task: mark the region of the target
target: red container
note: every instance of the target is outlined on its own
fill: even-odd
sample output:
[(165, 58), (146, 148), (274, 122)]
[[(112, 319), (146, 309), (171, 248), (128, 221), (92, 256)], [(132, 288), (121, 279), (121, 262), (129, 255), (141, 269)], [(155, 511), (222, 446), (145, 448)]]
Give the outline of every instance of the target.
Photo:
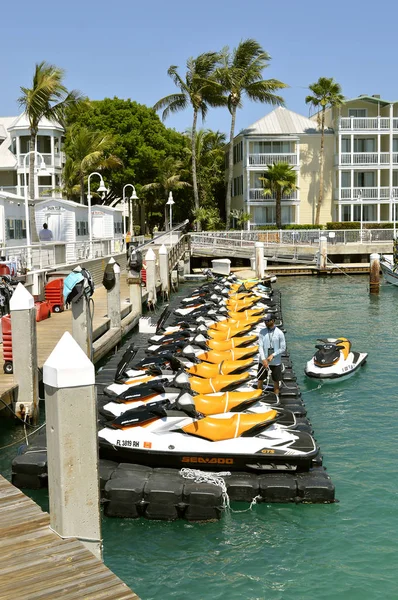
[(51, 306), (50, 302), (46, 301), (41, 302), (39, 301), (40, 302), (35, 302), (36, 312), (36, 322), (38, 322), (46, 319), (50, 317), (51, 315)]
[(45, 289), (45, 300), (50, 303), (52, 312), (60, 312), (64, 310), (63, 290), (63, 286), (64, 282), (63, 278), (58, 278), (53, 280), (46, 284)]
[(142, 284), (146, 284), (147, 278), (146, 269), (142, 269), (141, 272), (141, 280)]
[(4, 315), (1, 320), (2, 327), (3, 345), (3, 355), (4, 363), (3, 367), (4, 373), (9, 374), (13, 374), (13, 367), (12, 360), (13, 362), (12, 345), (11, 322), (11, 315)]

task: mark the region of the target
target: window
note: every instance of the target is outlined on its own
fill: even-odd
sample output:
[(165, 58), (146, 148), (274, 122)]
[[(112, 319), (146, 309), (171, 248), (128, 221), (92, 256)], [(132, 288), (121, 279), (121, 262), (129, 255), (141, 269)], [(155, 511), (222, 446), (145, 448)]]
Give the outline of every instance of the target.
[(122, 222), (117, 221), (115, 222), (114, 223), (114, 232), (115, 234), (123, 232), (122, 231)]
[(350, 138), (342, 138), (341, 143), (341, 152), (343, 153), (347, 153), (351, 152), (351, 142)]
[(367, 109), (349, 109), (349, 117), (360, 118), (366, 118), (367, 114)]
[(394, 138), (393, 141), (393, 152), (398, 152), (398, 138)]
[(232, 184), (232, 195), (233, 197), (242, 195), (243, 193), (243, 175), (242, 175), (233, 179)]
[(375, 187), (375, 173), (373, 172), (354, 172), (354, 187)]
[(351, 187), (351, 176), (350, 172), (348, 172), (342, 171), (341, 176), (341, 187), (343, 188), (347, 188)]
[(83, 235), (87, 235), (88, 229), (88, 222), (82, 221), (76, 221), (76, 235), (82, 236)]
[(376, 152), (376, 140), (373, 138), (358, 138), (354, 139), (354, 152)]
[(233, 152), (233, 163), (235, 164), (241, 161), (242, 161), (243, 155), (243, 143), (241, 140), (238, 144), (234, 145)]
[(19, 219), (6, 219), (6, 231), (7, 239), (13, 240), (16, 239), (21, 239), (26, 238), (26, 221)]
[(15, 220), (13, 219), (6, 219), (6, 227), (7, 239), (15, 239)]
[(344, 205), (343, 204), (341, 214), (342, 212), (342, 221), (345, 222), (351, 221), (351, 206), (349, 205)]

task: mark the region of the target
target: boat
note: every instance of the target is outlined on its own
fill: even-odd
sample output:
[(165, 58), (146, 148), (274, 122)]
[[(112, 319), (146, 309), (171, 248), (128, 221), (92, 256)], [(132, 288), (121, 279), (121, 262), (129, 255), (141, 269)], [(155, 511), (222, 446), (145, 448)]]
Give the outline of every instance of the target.
[(334, 379), (344, 377), (350, 375), (366, 362), (368, 354), (352, 351), (351, 346), (351, 342), (344, 336), (339, 338), (335, 338), (317, 339), (319, 343), (315, 345), (317, 351), (311, 360), (307, 362), (305, 369), (305, 374), (309, 377), (321, 379)]
[(380, 267), (386, 282), (396, 286), (398, 285), (398, 266), (394, 263), (392, 255), (382, 255), (380, 259)]

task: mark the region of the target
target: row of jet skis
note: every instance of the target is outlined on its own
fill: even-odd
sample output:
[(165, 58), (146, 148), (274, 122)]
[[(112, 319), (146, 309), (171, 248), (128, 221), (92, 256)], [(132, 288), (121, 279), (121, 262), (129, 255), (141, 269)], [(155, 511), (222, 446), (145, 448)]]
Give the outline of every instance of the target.
[(276, 326), (282, 327), (279, 294), (272, 289), (272, 279), (240, 281), (232, 275), (224, 278), (214, 278), (198, 288), (172, 312), (168, 307), (159, 320), (156, 333), (149, 341), (144, 358), (137, 359), (137, 348), (131, 346), (124, 354), (116, 370), (114, 382), (104, 389), (106, 400), (100, 408), (102, 426), (99, 431), (100, 454), (102, 458), (157, 467), (180, 468), (187, 467), (213, 471), (249, 471), (258, 473), (273, 471), (308, 471), (312, 466), (321, 464), (319, 449), (311, 434), (298, 428), (295, 414), (281, 405), (279, 397), (273, 393), (272, 382), (266, 382), (263, 389), (257, 389), (258, 337), (264, 326), (264, 314), (274, 313)]

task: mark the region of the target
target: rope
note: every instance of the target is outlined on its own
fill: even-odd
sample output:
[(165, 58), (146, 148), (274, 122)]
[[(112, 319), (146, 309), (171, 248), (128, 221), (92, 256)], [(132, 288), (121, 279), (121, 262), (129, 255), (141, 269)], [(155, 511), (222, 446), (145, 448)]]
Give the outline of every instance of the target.
[[(26, 437), (29, 437), (35, 433), (47, 424), (45, 422), (44, 424), (36, 428), (35, 431), (32, 432), (28, 434), (24, 438), (20, 438), (20, 439), (13, 442), (7, 445), (0, 447), (0, 450), (2, 450), (13, 446), (20, 443), (21, 442), (25, 441)], [(28, 452), (36, 452), (31, 450), (31, 451)]]
[(215, 485), (221, 488), (223, 502), (222, 509), (235, 513), (242, 513), (251, 511), (254, 506), (262, 499), (261, 495), (255, 496), (252, 500), (249, 507), (247, 509), (237, 510), (232, 509), (230, 505), (230, 501), (227, 490), (227, 487), (223, 477), (231, 476), (231, 472), (220, 472), (218, 473), (204, 472), (197, 469), (184, 468), (180, 470), (180, 474), (183, 478), (192, 480), (196, 483), (207, 483)]
[(312, 389), (313, 390), (306, 390), (303, 392), (301, 392), (302, 396), (304, 394), (312, 393), (310, 392), (316, 391), (322, 387), (322, 383), (319, 383), (317, 387)]

